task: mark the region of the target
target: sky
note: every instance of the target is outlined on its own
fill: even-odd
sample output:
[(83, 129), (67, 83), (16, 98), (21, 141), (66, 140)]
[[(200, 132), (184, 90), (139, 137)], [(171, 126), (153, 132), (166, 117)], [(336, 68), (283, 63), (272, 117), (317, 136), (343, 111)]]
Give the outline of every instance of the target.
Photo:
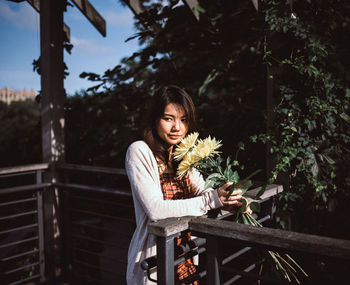
[[(64, 60), (68, 68), (69, 76), (65, 78), (64, 86), (68, 95), (72, 95), (76, 92), (95, 85), (94, 83), (79, 77), (82, 72), (93, 72), (101, 75), (108, 69), (115, 67), (123, 57), (129, 56), (139, 49), (137, 40), (124, 41), (136, 33), (133, 23), (133, 13), (128, 7), (122, 6), (118, 0), (88, 0), (106, 21), (106, 37), (103, 37), (77, 8), (68, 6), (68, 10), (64, 15), (64, 21), (70, 28), (71, 42), (74, 46), (71, 55), (64, 51)], [(0, 89), (5, 87), (16, 90), (26, 89), (40, 91), (40, 76), (33, 70), (32, 61), (40, 57), (40, 16), (27, 2), (16, 3), (5, 0), (0, 0)]]

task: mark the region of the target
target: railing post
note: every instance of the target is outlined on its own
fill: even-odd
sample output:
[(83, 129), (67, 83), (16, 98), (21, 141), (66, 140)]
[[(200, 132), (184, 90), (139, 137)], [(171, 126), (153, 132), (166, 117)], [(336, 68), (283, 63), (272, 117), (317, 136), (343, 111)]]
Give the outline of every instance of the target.
[(165, 285), (174, 285), (175, 278), (174, 273), (175, 269), (174, 268), (174, 235), (166, 237), (157, 237), (157, 278), (158, 284)]
[(71, 282), (72, 278), (72, 249), (71, 226), (71, 197), (70, 192), (63, 189), (60, 190), (60, 195), (62, 206), (62, 267), (63, 275), (67, 281)]
[[(46, 281), (45, 272), (45, 254), (44, 233), (44, 224), (43, 203), (43, 199), (42, 190), (37, 190), (36, 194), (37, 198), (37, 208), (38, 230), (38, 237), (39, 259), (40, 281), (40, 282), (44, 282)], [(38, 170), (37, 172), (36, 170), (36, 183), (38, 184), (42, 184), (42, 170)]]
[(211, 235), (206, 236), (207, 259), (206, 263), (207, 273), (207, 283), (213, 285), (219, 285), (220, 283), (219, 265), (221, 264), (221, 258), (220, 260), (218, 256), (219, 254), (219, 244), (218, 239)]

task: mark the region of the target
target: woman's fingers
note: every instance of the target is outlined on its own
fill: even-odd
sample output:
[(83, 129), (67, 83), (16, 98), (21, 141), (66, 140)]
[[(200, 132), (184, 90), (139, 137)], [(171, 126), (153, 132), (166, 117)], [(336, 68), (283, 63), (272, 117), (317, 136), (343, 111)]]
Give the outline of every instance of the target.
[(231, 206), (240, 207), (242, 204), (243, 203), (237, 200), (225, 200), (221, 202), (224, 204), (222, 205), (227, 206)]

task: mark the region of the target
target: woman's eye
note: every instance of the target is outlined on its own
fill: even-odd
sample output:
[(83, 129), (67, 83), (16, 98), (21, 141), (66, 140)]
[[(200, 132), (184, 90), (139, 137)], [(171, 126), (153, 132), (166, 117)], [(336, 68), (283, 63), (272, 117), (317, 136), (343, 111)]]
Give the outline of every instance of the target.
[(173, 118), (167, 117), (162, 118), (166, 121), (171, 121), (172, 119)]

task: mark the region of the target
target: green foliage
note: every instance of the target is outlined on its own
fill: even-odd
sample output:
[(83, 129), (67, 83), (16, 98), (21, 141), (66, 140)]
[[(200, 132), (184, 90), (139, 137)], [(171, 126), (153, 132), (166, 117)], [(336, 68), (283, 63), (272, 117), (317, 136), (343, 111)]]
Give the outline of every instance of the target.
[[(265, 62), (270, 68), (278, 71), (273, 78), (278, 88), (275, 97), (277, 103), (275, 109), (275, 128), (266, 134), (251, 136), (252, 141), (261, 141), (269, 144), (269, 152), (275, 156), (276, 164), (273, 170), (271, 181), (275, 180), (281, 172), (290, 173), (290, 189), (280, 196), (281, 209), (295, 213), (302, 209), (303, 214), (316, 215), (321, 208), (327, 210), (328, 202), (340, 192), (345, 196), (350, 197), (349, 189), (350, 185), (349, 174), (350, 151), (348, 145), (350, 141), (349, 116), (349, 70), (350, 64), (346, 44), (342, 39), (350, 36), (350, 5), (340, 1), (291, 1), (295, 4), (291, 7), (279, 1), (265, 1), (264, 10), (266, 25)], [(310, 225), (301, 226), (303, 230)], [(314, 233), (320, 229), (313, 228)]]
[(0, 167), (15, 166), (33, 163), (39, 163), (42, 161), (41, 156), (41, 135), (40, 112), (40, 106), (35, 101), (29, 100), (23, 101), (13, 102), (9, 105), (0, 101), (0, 119), (1, 123), (0, 134)]
[[(151, 1), (149, 11), (141, 15), (142, 22), (149, 25), (142, 25), (141, 21), (136, 23), (138, 31), (133, 37), (138, 39), (142, 48), (115, 68), (107, 71), (102, 75), (86, 72), (80, 75), (96, 82), (96, 88), (90, 88), (97, 95), (123, 97), (125, 92), (137, 104), (141, 107), (145, 105), (145, 100), (152, 95), (159, 86), (167, 84), (175, 84), (185, 88), (194, 100), (197, 107), (201, 127), (200, 132), (205, 136), (209, 134), (229, 143), (224, 147), (223, 151), (228, 154), (233, 154), (232, 145), (237, 145), (241, 141), (247, 141), (245, 156), (246, 165), (249, 169), (263, 168), (258, 162), (263, 160), (264, 154), (263, 146), (257, 146), (248, 142), (249, 137), (260, 130), (265, 128), (264, 119), (265, 98), (261, 95), (265, 88), (265, 68), (262, 64), (263, 44), (263, 16), (257, 13), (250, 1), (228, 1), (223, 5), (214, 1), (204, 1), (199, 4), (205, 12), (200, 14), (200, 20), (197, 21), (187, 6), (177, 5), (179, 1), (169, 1), (169, 5), (161, 6), (155, 1)], [(142, 108), (124, 114), (127, 116), (138, 115)]]

